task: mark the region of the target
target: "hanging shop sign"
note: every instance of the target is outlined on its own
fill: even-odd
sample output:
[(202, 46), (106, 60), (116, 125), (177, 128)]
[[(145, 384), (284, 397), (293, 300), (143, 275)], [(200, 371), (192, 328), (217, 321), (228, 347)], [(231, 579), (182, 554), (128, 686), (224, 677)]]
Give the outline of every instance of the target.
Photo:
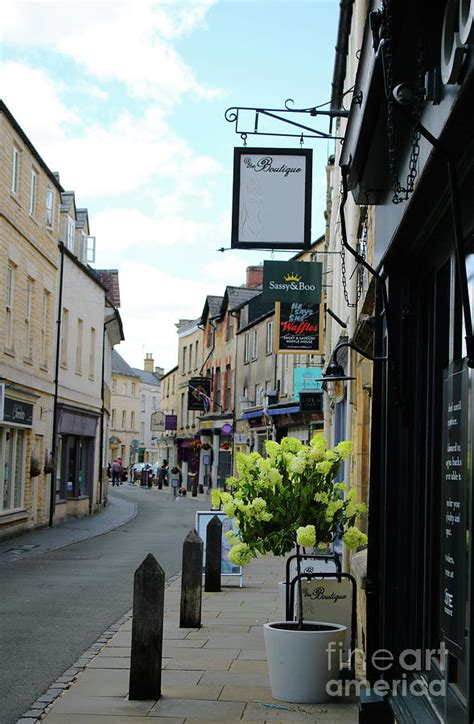
[(231, 248), (288, 249), (301, 249), (310, 248), (311, 242), (312, 150), (295, 149), (255, 148), (250, 149), (240, 147), (234, 149), (233, 202)]
[(294, 397), (295, 401), (300, 401), (300, 393), (309, 390), (313, 391), (322, 390), (322, 367), (295, 367), (294, 370), (293, 381)]
[(3, 421), (26, 426), (32, 426), (33, 418), (33, 406), (32, 404), (17, 400), (5, 396), (3, 406)]
[(294, 302), (296, 303), (275, 303), (275, 353), (300, 353), (311, 354), (322, 353), (324, 344), (322, 332), (323, 316), (322, 305)]
[(197, 377), (195, 378), (191, 378), (188, 383), (188, 410), (196, 410), (208, 412), (210, 408), (210, 401), (211, 377)]
[(307, 390), (300, 392), (300, 410), (303, 412), (312, 412), (323, 413), (323, 391), (316, 391), (318, 390), (310, 391)]
[(262, 302), (306, 302), (314, 305), (321, 303), (322, 277), (322, 264), (318, 262), (293, 262), (265, 261), (263, 269)]
[(469, 435), (468, 414), (468, 370), (466, 362), (455, 362), (444, 371), (442, 466), (442, 508), (441, 583), (441, 629), (449, 649), (454, 649), (458, 657), (463, 657), (465, 640), (466, 582), (467, 576), (465, 571), (467, 556), (466, 549), (467, 523), (466, 494), (472, 474), (468, 460)]
[(165, 416), (163, 412), (159, 411), (154, 411), (151, 416), (150, 429), (152, 431), (159, 431), (161, 432), (166, 430), (165, 423)]
[(165, 431), (172, 431), (177, 430), (177, 415), (165, 415)]

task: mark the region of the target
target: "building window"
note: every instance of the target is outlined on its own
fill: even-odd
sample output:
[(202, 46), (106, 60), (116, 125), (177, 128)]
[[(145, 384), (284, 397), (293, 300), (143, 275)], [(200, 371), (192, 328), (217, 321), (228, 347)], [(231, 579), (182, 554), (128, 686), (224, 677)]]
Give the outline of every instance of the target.
[(230, 365), (226, 365), (226, 376), (225, 399), (225, 405), (224, 403), (225, 410), (230, 410), (232, 405), (231, 404), (231, 399), (232, 377), (231, 369)]
[(33, 300), (33, 296), (34, 282), (32, 278), (28, 277), (27, 282), (25, 305), (24, 350), (25, 358), (30, 361), (32, 357), (32, 333), (31, 316)]
[(267, 322), (266, 329), (266, 354), (268, 355), (273, 353), (274, 329), (274, 320)]
[(37, 173), (33, 170), (31, 171), (30, 192), (30, 202), (29, 211), (30, 215), (35, 216), (36, 212), (37, 194)]
[(130, 422), (131, 430), (134, 431), (135, 427), (135, 411), (131, 411)]
[(116, 424), (116, 409), (112, 409), (111, 420), (111, 428), (115, 428)]
[(233, 318), (230, 309), (228, 310), (227, 319), (227, 341), (231, 340), (233, 335)]
[(24, 482), (25, 431), (17, 428), (0, 427), (0, 512), (7, 513), (21, 508), (23, 504)]
[(141, 397), (141, 412), (145, 412), (146, 410), (146, 399), (144, 394), (142, 394)]
[(287, 394), (288, 390), (288, 377), (289, 355), (284, 353), (281, 357), (281, 394)]
[(248, 333), (244, 335), (244, 364), (248, 363), (249, 361), (250, 338), (250, 334)]
[(93, 380), (95, 371), (95, 356), (96, 334), (96, 330), (91, 326), (90, 333), (90, 340), (89, 363), (89, 379)]
[(195, 346), (195, 359), (194, 368), (197, 369), (198, 367), (198, 351), (199, 343), (200, 342), (196, 341)]
[(75, 370), (77, 374), (82, 374), (82, 367), (83, 345), (83, 320), (78, 318), (77, 323), (77, 328), (76, 351), (76, 359)]
[(122, 412), (122, 429), (125, 430), (126, 428), (126, 412), (124, 409)]
[(260, 384), (256, 384), (255, 387), (255, 405), (260, 405), (262, 400), (262, 396), (261, 391), (262, 393), (262, 387)]
[(19, 185), (19, 180), (20, 152), (18, 148), (14, 146), (13, 151), (12, 168), (11, 191), (13, 194), (18, 195)]
[(252, 360), (256, 360), (258, 355), (258, 331), (254, 329), (252, 336)]
[(188, 373), (191, 373), (192, 367), (192, 345), (190, 345), (189, 348), (188, 368)]
[(10, 264), (7, 268), (6, 300), (6, 326), (5, 345), (8, 350), (13, 350), (14, 347), (13, 342), (13, 306), (14, 284), (14, 267)]
[(132, 382), (131, 385), (131, 396), (134, 397), (135, 397), (136, 393), (136, 384)]
[(185, 346), (183, 347), (182, 358), (182, 374), (184, 375), (186, 371), (186, 361), (187, 347)]
[(209, 321), (208, 328), (208, 347), (213, 347), (214, 345), (215, 328), (211, 321)]
[(153, 411), (156, 411), (157, 409), (157, 400), (156, 396), (153, 396), (152, 399), (152, 407)]
[(117, 380), (114, 378), (112, 381), (112, 390), (115, 394), (117, 390)]
[(69, 310), (63, 307), (62, 314), (61, 337), (60, 361), (62, 368), (67, 368), (68, 352), (69, 326)]
[(54, 223), (54, 207), (55, 195), (54, 191), (49, 187), (46, 192), (46, 225), (50, 228), (52, 228)]
[(43, 297), (41, 325), (41, 355), (40, 353), (41, 366), (47, 369), (48, 363), (48, 336), (47, 332), (48, 326), (49, 313), (50, 293), (46, 290), (44, 290)]
[(185, 393), (181, 393), (181, 398), (180, 423), (180, 427), (182, 428), (184, 427), (185, 409)]
[(145, 424), (146, 423), (142, 422), (140, 424), (140, 439), (141, 443), (144, 443), (145, 439)]
[(67, 249), (74, 253), (75, 247), (75, 222), (72, 218), (68, 216), (67, 219)]
[(213, 409), (219, 411), (221, 408), (221, 371), (219, 367), (215, 371), (215, 398), (214, 402)]

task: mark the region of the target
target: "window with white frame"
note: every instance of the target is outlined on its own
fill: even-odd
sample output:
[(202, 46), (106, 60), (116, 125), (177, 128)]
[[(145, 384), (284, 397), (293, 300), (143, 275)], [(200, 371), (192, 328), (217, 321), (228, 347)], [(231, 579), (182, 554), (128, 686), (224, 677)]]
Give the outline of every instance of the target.
[(126, 428), (126, 410), (123, 410), (122, 413), (122, 429), (125, 430)]
[(69, 332), (69, 310), (63, 307), (62, 312), (61, 335), (60, 359), (60, 363), (63, 368), (67, 368), (68, 354)]
[(252, 360), (256, 360), (258, 355), (258, 330), (254, 329), (256, 330), (253, 330), (252, 339)]
[(15, 145), (13, 149), (12, 166), (11, 193), (18, 195), (19, 187), (20, 158), (20, 151)]
[(82, 319), (78, 318), (77, 323), (76, 351), (76, 355), (75, 370), (77, 374), (82, 374), (83, 343), (83, 328), (84, 324)]
[(89, 379), (93, 380), (95, 372), (95, 356), (96, 336), (96, 332), (95, 328), (91, 327), (90, 330), (90, 339), (89, 362)]
[(135, 430), (135, 411), (131, 411), (130, 422), (132, 432), (133, 431)]
[(85, 241), (85, 261), (88, 263), (95, 263), (96, 249), (96, 236), (86, 236)]
[(32, 169), (31, 173), (30, 188), (30, 200), (29, 211), (30, 215), (35, 216), (36, 212), (37, 194), (37, 188), (38, 176), (36, 171)]
[(68, 250), (74, 253), (75, 249), (75, 220), (68, 216), (67, 219), (67, 239), (66, 241)]
[(50, 292), (44, 289), (43, 294), (42, 306), (41, 327), (40, 363), (42, 367), (47, 368), (48, 364), (48, 332), (47, 334), (49, 316), (50, 296)]
[(13, 325), (14, 327), (13, 312), (14, 284), (15, 269), (13, 265), (9, 264), (7, 268), (6, 299), (6, 322), (5, 345), (6, 349), (13, 350), (14, 345), (13, 340)]
[(116, 409), (113, 408), (112, 410), (111, 419), (111, 428), (114, 429), (116, 425)]
[(31, 318), (33, 299), (34, 280), (28, 276), (27, 281), (25, 303), (24, 337), (24, 355), (27, 360), (31, 360), (32, 356), (32, 329)]
[(268, 355), (273, 353), (274, 329), (274, 320), (267, 322), (266, 329), (266, 354)]
[(134, 397), (136, 396), (136, 384), (132, 382), (131, 385), (131, 396)]
[(23, 508), (24, 486), (24, 479), (26, 436), (25, 431), (18, 428), (2, 427), (0, 429), (0, 513), (7, 513)]
[(46, 225), (50, 228), (52, 228), (54, 223), (54, 212), (55, 194), (53, 189), (48, 188), (46, 192), (46, 201), (45, 205), (46, 209)]
[(142, 394), (141, 397), (141, 412), (145, 412), (146, 410), (146, 399), (144, 394)]
[(249, 357), (250, 351), (249, 353), (250, 347), (250, 333), (246, 333), (244, 336), (244, 364), (248, 363), (249, 361)]

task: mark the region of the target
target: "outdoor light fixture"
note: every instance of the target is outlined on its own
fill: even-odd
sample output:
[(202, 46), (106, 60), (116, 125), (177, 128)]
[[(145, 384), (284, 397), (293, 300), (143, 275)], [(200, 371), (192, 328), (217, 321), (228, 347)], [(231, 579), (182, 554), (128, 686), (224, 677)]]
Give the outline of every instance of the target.
[(344, 397), (344, 382), (356, 379), (355, 378), (345, 374), (343, 367), (338, 363), (337, 358), (338, 351), (344, 347), (349, 347), (366, 358), (372, 361), (387, 361), (387, 356), (376, 356), (370, 355), (353, 343), (348, 341), (338, 343), (334, 350), (329, 363), (325, 371), (322, 376), (322, 387), (332, 402), (337, 403), (341, 401)]

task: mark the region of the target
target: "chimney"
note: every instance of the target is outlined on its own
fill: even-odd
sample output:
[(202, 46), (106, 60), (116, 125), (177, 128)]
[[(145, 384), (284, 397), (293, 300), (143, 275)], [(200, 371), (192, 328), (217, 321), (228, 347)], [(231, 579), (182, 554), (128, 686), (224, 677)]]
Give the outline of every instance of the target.
[(154, 371), (154, 361), (152, 353), (146, 353), (145, 359), (144, 362), (144, 371), (153, 373)]
[(251, 266), (247, 267), (246, 272), (246, 288), (257, 288), (262, 286), (263, 280), (263, 266), (262, 265), (258, 266)]

